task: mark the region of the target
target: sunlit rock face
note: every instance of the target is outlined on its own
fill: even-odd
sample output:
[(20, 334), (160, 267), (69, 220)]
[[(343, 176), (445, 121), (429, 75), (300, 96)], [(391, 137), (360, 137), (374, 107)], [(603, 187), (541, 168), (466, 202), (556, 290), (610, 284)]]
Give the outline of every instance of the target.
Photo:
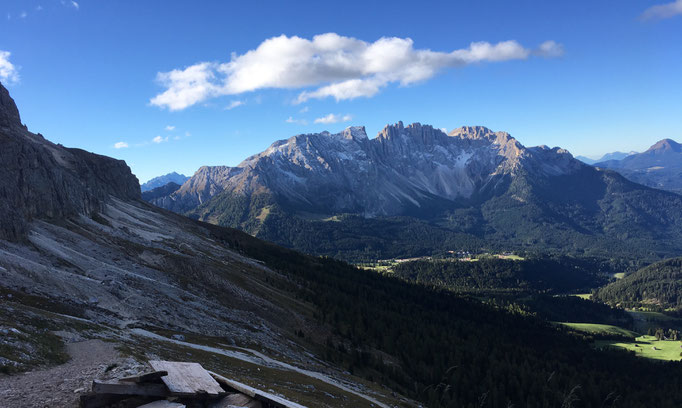
[(493, 192), (503, 179), (527, 168), (545, 175), (567, 174), (583, 166), (562, 149), (526, 148), (506, 132), (494, 132), (484, 127), (462, 127), (447, 134), (431, 126), (417, 123), (405, 126), (400, 122), (386, 126), (374, 139), (369, 139), (364, 127), (350, 127), (339, 133), (334, 134), (327, 132), (299, 135), (273, 143), (268, 149), (245, 160), (236, 167), (203, 167), (179, 189), (169, 196), (154, 200), (156, 205), (179, 212), (189, 211), (223, 192), (248, 196), (260, 193), (267, 193), (279, 198), (289, 207), (305, 211), (324, 213), (352, 212), (367, 215), (398, 215), (427, 205), (435, 200), (464, 200)]

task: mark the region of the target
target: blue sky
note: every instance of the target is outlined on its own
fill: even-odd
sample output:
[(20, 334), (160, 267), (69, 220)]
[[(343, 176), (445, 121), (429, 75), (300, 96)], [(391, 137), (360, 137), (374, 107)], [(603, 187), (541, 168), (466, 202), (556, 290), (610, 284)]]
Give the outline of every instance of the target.
[(682, 1), (488, 1), (468, 2), (436, 1), (418, 5), (413, 1), (312, 2), (258, 1), (248, 2), (3, 0), (0, 8), (0, 80), (10, 89), (29, 128), (53, 141), (126, 160), (141, 181), (172, 171), (192, 174), (200, 165), (234, 165), (278, 140), (300, 133), (339, 131), (349, 125), (365, 125), (371, 138), (387, 123), (419, 121), (449, 130), (464, 125), (480, 125), (509, 132), (526, 145), (562, 146), (574, 153), (593, 156), (616, 150), (643, 150), (664, 136), (682, 141)]

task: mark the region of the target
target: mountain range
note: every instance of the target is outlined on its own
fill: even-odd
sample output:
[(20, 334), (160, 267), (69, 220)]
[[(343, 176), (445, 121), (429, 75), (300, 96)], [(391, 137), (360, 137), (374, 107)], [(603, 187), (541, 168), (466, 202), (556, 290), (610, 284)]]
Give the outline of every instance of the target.
[(633, 181), (648, 186), (675, 192), (682, 193), (682, 145), (671, 139), (662, 139), (644, 152), (631, 155), (619, 160), (605, 160), (595, 163), (595, 166), (614, 170)]
[(584, 156), (575, 156), (576, 159), (590, 165), (594, 165), (596, 163), (611, 160), (620, 160), (624, 158), (637, 153), (638, 152), (632, 151), (627, 153), (616, 151), (617, 152), (607, 153), (601, 157), (596, 159), (592, 159), (588, 157)]
[(682, 250), (682, 197), (630, 182), (616, 172), (594, 168), (575, 159), (564, 148), (526, 147), (506, 132), (495, 132), (483, 127), (464, 127), (445, 133), (428, 125), (414, 124), (405, 126), (400, 122), (386, 127), (371, 140), (363, 127), (350, 127), (339, 133), (303, 134), (275, 142), (266, 150), (248, 158), (235, 167), (219, 166), (201, 168), (176, 191), (149, 200), (156, 205), (207, 222), (239, 228), (261, 238), (311, 253), (335, 256), (352, 260), (415, 256), (464, 248), (474, 250), (506, 249), (586, 254), (614, 253), (655, 258)]
[(174, 172), (172, 172), (161, 176), (155, 177), (140, 185), (141, 191), (144, 192), (152, 190), (158, 187), (161, 187), (169, 183), (182, 184), (190, 178), (188, 176)]

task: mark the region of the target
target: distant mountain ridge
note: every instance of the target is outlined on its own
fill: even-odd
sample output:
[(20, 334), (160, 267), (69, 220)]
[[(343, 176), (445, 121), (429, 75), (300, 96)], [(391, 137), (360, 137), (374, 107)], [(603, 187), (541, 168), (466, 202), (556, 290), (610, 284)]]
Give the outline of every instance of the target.
[(632, 255), (630, 247), (648, 253), (668, 253), (682, 247), (682, 198), (629, 182), (616, 173), (598, 170), (575, 159), (565, 149), (542, 146), (527, 148), (505, 132), (495, 132), (483, 127), (462, 127), (447, 134), (430, 126), (417, 123), (407, 126), (399, 122), (385, 127), (374, 139), (368, 139), (364, 127), (350, 127), (339, 133), (304, 134), (275, 142), (267, 150), (248, 158), (236, 166), (202, 167), (174, 193), (151, 201), (165, 208), (216, 224), (238, 227), (261, 238), (309, 252), (343, 257), (349, 259), (417, 255), (445, 249), (478, 248), (493, 245), (503, 248), (607, 253), (614, 247)]
[(181, 185), (190, 178), (189, 177), (175, 172), (172, 172), (167, 174), (153, 178), (148, 181), (140, 186), (142, 192), (150, 191), (158, 187), (161, 187), (171, 182)]
[(627, 157), (639, 152), (631, 151), (626, 153), (617, 151), (616, 152), (606, 153), (601, 157), (597, 159), (593, 159), (583, 156), (576, 156), (575, 158), (585, 163), (590, 165), (594, 165), (595, 163), (612, 160), (621, 160)]
[(682, 145), (671, 139), (663, 139), (653, 145), (645, 152), (629, 156), (621, 160), (611, 160), (595, 163), (595, 166), (615, 170), (627, 178), (638, 183), (653, 187), (675, 192), (682, 193)]

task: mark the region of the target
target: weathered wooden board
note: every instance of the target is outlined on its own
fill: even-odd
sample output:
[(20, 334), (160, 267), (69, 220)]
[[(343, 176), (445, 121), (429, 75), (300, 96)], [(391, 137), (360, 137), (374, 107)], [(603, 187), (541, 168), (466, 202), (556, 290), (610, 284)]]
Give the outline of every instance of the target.
[(123, 383), (107, 383), (94, 380), (92, 387), (92, 392), (99, 394), (114, 394), (119, 395), (142, 396), (162, 397), (170, 395), (167, 388), (164, 384), (145, 384)]
[(198, 363), (162, 361), (154, 360), (148, 362), (155, 371), (165, 371), (169, 374), (160, 378), (172, 395), (184, 396), (198, 394), (219, 395), (225, 393), (218, 382)]
[(141, 405), (137, 408), (186, 408), (186, 406), (185, 405), (180, 403), (172, 402), (165, 400), (158, 400), (160, 401), (155, 401), (147, 404)]
[(277, 408), (306, 408), (305, 406), (292, 402), (280, 397), (257, 389), (236, 381), (232, 380), (210, 371), (207, 372), (219, 382), (229, 388), (246, 395), (256, 400), (261, 401)]
[(146, 373), (140, 375), (128, 377), (120, 378), (119, 381), (122, 382), (131, 382), (138, 383), (153, 382), (161, 379), (161, 377), (168, 375), (167, 371), (156, 371), (152, 372)]

